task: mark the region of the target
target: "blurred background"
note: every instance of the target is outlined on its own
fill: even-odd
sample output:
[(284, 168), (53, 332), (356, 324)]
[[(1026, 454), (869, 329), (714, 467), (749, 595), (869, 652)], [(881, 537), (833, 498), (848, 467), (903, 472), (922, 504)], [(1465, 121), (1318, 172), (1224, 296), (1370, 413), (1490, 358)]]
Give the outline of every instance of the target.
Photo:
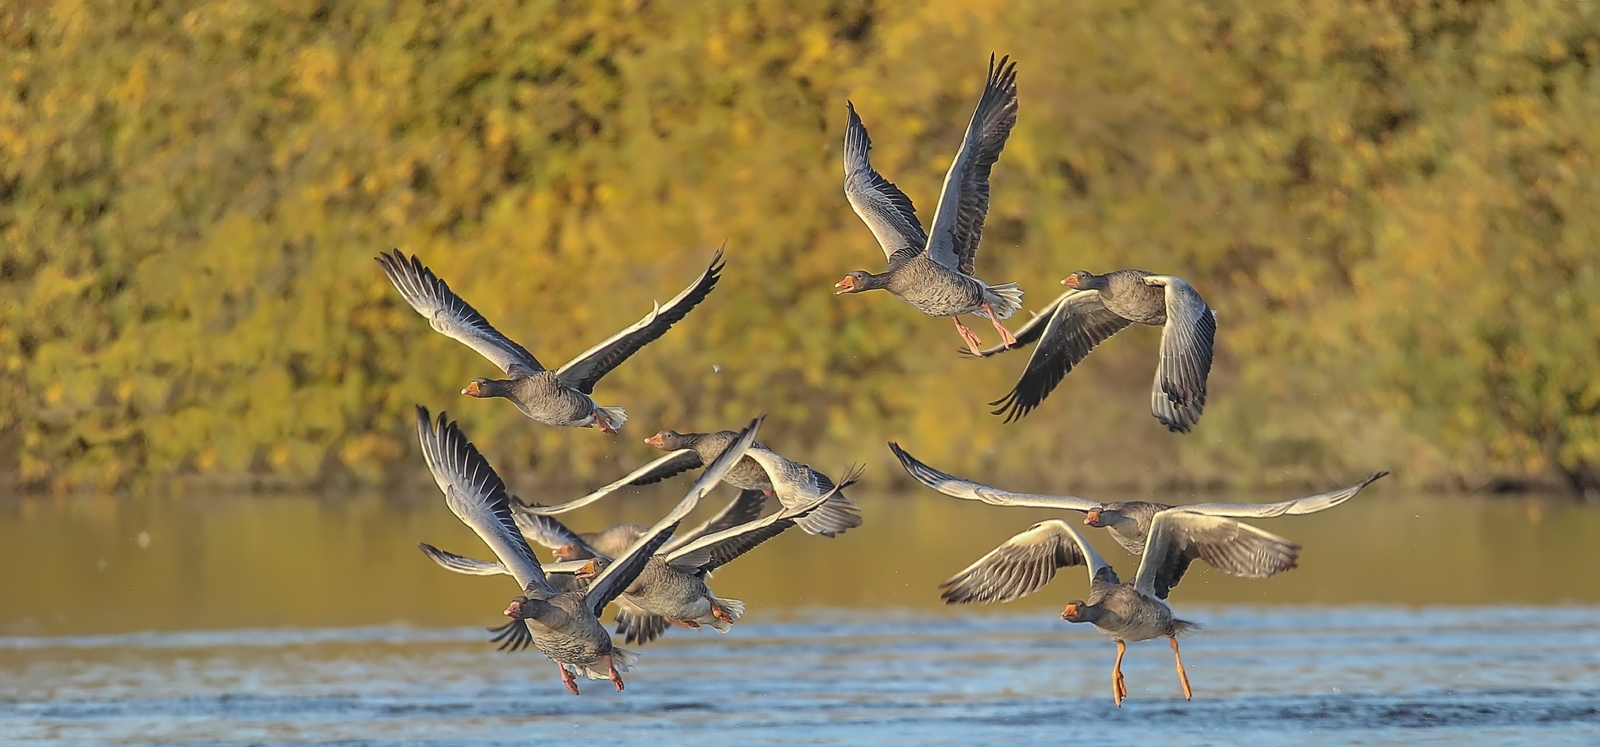
[[(1461, 735), (1537, 742), (1600, 730), (1600, 581), (1588, 569), (1600, 536), (1600, 210), (1600, 4), (1470, 0), (954, 2), (616, 2), (11, 0), (0, 7), (0, 722), (20, 743), (482, 739), (507, 722), (581, 735), (578, 717), (608, 712), (615, 739), (800, 723), (822, 742), (840, 724), (919, 744), (984, 736), (984, 717), (1043, 740), (1075, 708), (1103, 708), (1110, 644), (1054, 614), (1085, 589), (1076, 568), (1037, 596), (998, 609), (945, 609), (936, 584), (1047, 512), (964, 504), (913, 486), (883, 444), (892, 439), (936, 467), (1014, 490), (1162, 500), (1280, 500), (1394, 472), (1341, 509), (1263, 524), (1306, 545), (1299, 570), (1261, 583), (1198, 569), (1173, 598), (1210, 629), (1185, 647), (1198, 696), (1222, 698), (1204, 718), (1246, 741), (1304, 726), (1239, 722), (1235, 695), (1356, 738), (1396, 740), (1378, 727), (1462, 726)], [(567, 698), (543, 658), (504, 659), (481, 641), (512, 588), (440, 572), (412, 548), (420, 539), (473, 556), (487, 551), (443, 506), (415, 446), (412, 404), (449, 410), (517, 492), (531, 500), (564, 501), (660, 454), (640, 442), (658, 429), (721, 430), (768, 412), (762, 442), (831, 474), (864, 461), (863, 527), (832, 540), (787, 534), (718, 574), (718, 592), (750, 601), (751, 617), (727, 637), (676, 630), (654, 647), (625, 698)], [(845, 101), (853, 102), (873, 136), (873, 164), (931, 216), (993, 52), (1019, 60), (1020, 118), (997, 165), (978, 275), (1021, 285), (1032, 311), (1051, 302), (1068, 272), (1132, 267), (1189, 278), (1219, 315), (1207, 413), (1192, 435), (1171, 435), (1147, 413), (1159, 330), (1133, 327), (1102, 346), (1029, 418), (1006, 426), (985, 405), (1011, 389), (1027, 354), (968, 361), (949, 326), (879, 294), (835, 298), (831, 285), (852, 269), (882, 269), (884, 255), (842, 195)], [(436, 332), (401, 300), (372, 258), (390, 247), (416, 254), (505, 333), (555, 365), (675, 295), (726, 241), (727, 271), (704, 305), (601, 382), (596, 398), (631, 414), (621, 436), (534, 425), (507, 403), (457, 394), (492, 365)], [(1193, 731), (1174, 711), (1138, 711), (1176, 696), (1164, 646), (1129, 653), (1131, 699), (1118, 732), (1152, 738)], [(689, 486), (683, 478), (572, 514), (577, 529), (654, 519)], [(1098, 533), (1090, 537), (1126, 577), (1137, 563)]]
[[(458, 410), (496, 465), (525, 485), (590, 480), (651, 452), (637, 441), (660, 427), (715, 430), (770, 412), (767, 440), (822, 462), (868, 460), (871, 480), (891, 479), (887, 438), (948, 469), (1007, 475), (1055, 488), (1310, 484), (1392, 467), (1396, 484), (1442, 489), (1537, 488), (1595, 492), (1600, 478), (1600, 263), (1595, 261), (1600, 10), (1590, 3), (1446, 2), (1078, 2), (1068, 14), (1052, 3), (652, 3), (596, 1), (575, 9), (556, 2), (7, 3), (0, 22), (0, 471), (26, 490), (108, 491), (148, 478), (199, 477), (241, 486), (320, 487), (422, 477), (408, 424), (410, 403)], [(1158, 330), (1132, 329), (1106, 345), (1023, 423), (1004, 427), (985, 407), (1014, 384), (1024, 353), (976, 363), (956, 356), (950, 327), (882, 296), (834, 298), (830, 286), (852, 268), (881, 269), (883, 256), (842, 195), (841, 145), (846, 99), (855, 102), (874, 138), (874, 163), (930, 215), (982, 82), (990, 50), (1019, 59), (1020, 119), (992, 178), (993, 204), (977, 269), (989, 282), (1019, 282), (1029, 309), (1043, 308), (1071, 270), (1134, 267), (1190, 278), (1219, 313), (1219, 353), (1203, 428), (1175, 438), (1144, 413)], [(546, 360), (565, 361), (685, 286), (724, 240), (730, 257), (722, 286), (682, 324), (605, 380), (599, 395), (633, 416), (624, 438), (530, 426), (513, 408), (456, 394), (492, 366), (428, 328), (387, 283), (372, 257), (392, 247), (419, 255), (498, 327)]]

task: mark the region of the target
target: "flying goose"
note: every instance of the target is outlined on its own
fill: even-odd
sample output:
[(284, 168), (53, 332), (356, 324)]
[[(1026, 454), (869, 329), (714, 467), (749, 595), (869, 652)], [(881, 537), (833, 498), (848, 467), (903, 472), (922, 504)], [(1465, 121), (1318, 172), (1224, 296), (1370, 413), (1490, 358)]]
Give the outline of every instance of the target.
[(376, 258), (393, 284), (411, 306), (437, 331), (470, 347), (506, 373), (507, 379), (474, 378), (461, 392), (477, 398), (506, 397), (527, 417), (550, 426), (594, 427), (613, 436), (628, 418), (623, 408), (599, 406), (591, 396), (596, 383), (618, 365), (663, 334), (710, 294), (721, 276), (723, 251), (719, 249), (708, 268), (689, 286), (663, 305), (657, 304), (642, 319), (587, 350), (554, 371), (547, 370), (529, 351), (494, 328), (487, 319), (453, 291), (414, 255), (408, 258), (397, 250)]
[(558, 664), (564, 686), (577, 696), (576, 674), (583, 674), (592, 679), (609, 679), (619, 692), (625, 687), (620, 675), (638, 659), (636, 653), (615, 646), (597, 618), (604, 606), (625, 591), (703, 495), (711, 490), (754, 438), (760, 419), (753, 422), (733, 448), (707, 468), (682, 501), (581, 590), (558, 591), (550, 583), (512, 515), (510, 497), (502, 480), (446, 413), (440, 412), (437, 423), (431, 421), (426, 407), (416, 407), (417, 426), (425, 460), (451, 511), (481, 537), (523, 590), (523, 595), (513, 599), (506, 611), (533, 646)]
[[(646, 444), (670, 451), (666, 455), (650, 462), (624, 477), (581, 498), (554, 506), (536, 506), (519, 503), (514, 508), (519, 512), (553, 515), (567, 512), (590, 504), (626, 485), (640, 486), (653, 483), (702, 466), (722, 450), (735, 433), (731, 430), (703, 433), (681, 433), (666, 429), (644, 440)], [(723, 481), (743, 491), (774, 495), (786, 509), (793, 510), (834, 489), (832, 479), (807, 465), (790, 460), (757, 442), (749, 450)], [(839, 492), (819, 510), (800, 519), (799, 526), (809, 534), (832, 537), (862, 524), (858, 506)]]
[(1152, 391), (1151, 413), (1172, 432), (1188, 433), (1199, 420), (1205, 404), (1207, 379), (1212, 364), (1216, 314), (1186, 280), (1173, 276), (1157, 275), (1140, 270), (1124, 269), (1101, 275), (1079, 270), (1060, 282), (1073, 290), (1064, 293), (1020, 329), (1012, 342), (973, 354), (984, 358), (1038, 341), (1016, 386), (1005, 396), (989, 404), (999, 406), (992, 414), (1004, 415), (1007, 423), (1019, 420), (1041, 404), (1066, 375), (1100, 343), (1133, 323), (1163, 327), (1161, 349)]
[[(1207, 503), (1178, 506), (1153, 502), (1126, 502), (1102, 503), (1074, 496), (1060, 496), (1011, 492), (944, 473), (921, 462), (893, 442), (889, 442), (889, 447), (910, 475), (924, 485), (949, 496), (994, 505), (1056, 509), (1084, 513), (1086, 526), (1107, 528), (1115, 541), (1132, 554), (1143, 554), (1154, 515), (1164, 510), (1178, 508), (1195, 513), (1236, 518), (1269, 518), (1317, 513), (1342, 504), (1388, 473), (1380, 470), (1355, 485), (1319, 494), (1268, 504), (1238, 503)], [(1236, 570), (1220, 569), (1235, 575), (1243, 575)]]
[(836, 295), (884, 289), (928, 316), (952, 318), (959, 333), (973, 354), (981, 353), (981, 340), (959, 320), (962, 313), (988, 317), (1006, 345), (1015, 344), (1013, 335), (1000, 323), (1022, 307), (1022, 293), (1013, 282), (992, 286), (973, 276), (976, 255), (989, 206), (989, 171), (1000, 155), (1018, 114), (1015, 64), (1002, 57), (998, 65), (991, 54), (988, 81), (968, 127), (960, 149), (946, 176), (930, 233), (925, 235), (911, 200), (898, 187), (874, 170), (869, 160), (870, 138), (852, 103), (847, 102), (848, 114), (844, 153), (845, 191), (851, 206), (876, 237), (887, 257), (888, 271), (879, 274), (857, 269), (835, 285)]
[[(1165, 599), (1186, 571), (1196, 552), (1214, 565), (1251, 568), (1250, 575), (1265, 576), (1295, 568), (1300, 547), (1283, 538), (1229, 518), (1190, 512), (1181, 507), (1158, 512), (1152, 521), (1149, 538), (1133, 583), (1124, 583), (1071, 524), (1059, 519), (1045, 520), (1014, 536), (941, 585), (942, 597), (948, 604), (1010, 602), (1045, 586), (1060, 568), (1086, 564), (1090, 579), (1089, 601), (1070, 600), (1061, 614), (1061, 620), (1090, 623), (1117, 643), (1118, 651), (1112, 674), (1114, 700), (1119, 707), (1127, 693), (1120, 667), (1127, 643), (1169, 637), (1185, 699), (1193, 698), (1176, 637), (1197, 628), (1197, 624), (1177, 618)], [(1207, 555), (1220, 548), (1225, 558)]]

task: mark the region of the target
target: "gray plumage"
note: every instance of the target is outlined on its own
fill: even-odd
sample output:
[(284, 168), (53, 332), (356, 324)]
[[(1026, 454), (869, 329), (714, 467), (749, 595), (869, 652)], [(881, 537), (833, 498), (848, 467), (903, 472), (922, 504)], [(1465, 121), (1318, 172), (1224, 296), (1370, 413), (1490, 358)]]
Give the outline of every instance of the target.
[[(645, 443), (671, 452), (603, 488), (576, 500), (553, 506), (517, 505), (517, 511), (550, 515), (562, 513), (593, 503), (623, 485), (646, 485), (698, 468), (712, 455), (718, 454), (733, 432), (685, 433), (665, 430), (645, 439)], [(730, 478), (723, 480), (743, 490), (773, 494), (787, 510), (794, 510), (818, 496), (830, 492), (834, 486), (832, 479), (805, 464), (790, 460), (762, 444), (756, 443), (730, 472)], [(820, 509), (799, 520), (799, 526), (809, 534), (832, 537), (862, 524), (858, 507), (842, 493), (838, 493)]]
[(470, 396), (507, 398), (528, 418), (552, 426), (595, 427), (612, 434), (627, 420), (624, 409), (599, 406), (591, 396), (595, 385), (605, 375), (683, 318), (711, 292), (720, 277), (723, 251), (719, 250), (710, 265), (693, 283), (663, 305), (658, 304), (640, 320), (599, 343), (554, 371), (547, 370), (529, 351), (494, 328), (483, 315), (455, 293), (416, 256), (407, 257), (397, 250), (379, 255), (376, 259), (400, 294), (437, 331), (473, 349), (507, 374), (507, 380), (477, 378), (462, 391)]
[(1010, 422), (1021, 419), (1043, 402), (1064, 377), (1103, 341), (1133, 323), (1164, 327), (1160, 355), (1152, 390), (1151, 413), (1173, 432), (1188, 433), (1198, 421), (1205, 406), (1207, 378), (1212, 364), (1215, 333), (1215, 314), (1192, 286), (1180, 278), (1124, 268), (1101, 276), (1080, 270), (1062, 281), (1075, 289), (1062, 295), (1016, 334), (1016, 343), (976, 352), (982, 358), (1032, 343), (1038, 343), (1016, 385), (1007, 395), (989, 404), (999, 406), (992, 412)]
[(960, 322), (959, 315), (969, 313), (990, 318), (1006, 343), (1014, 342), (999, 321), (1021, 309), (1022, 292), (1012, 283), (991, 286), (974, 277), (975, 259), (989, 206), (989, 175), (1017, 119), (1016, 65), (1003, 58), (997, 63), (991, 55), (988, 82), (971, 119), (961, 147), (946, 176), (930, 234), (924, 234), (911, 200), (895, 185), (880, 175), (870, 164), (871, 139), (853, 104), (849, 102), (844, 153), (845, 193), (853, 209), (874, 234), (886, 255), (888, 269), (881, 275), (858, 269), (836, 284), (839, 294), (884, 289), (928, 316), (951, 316), (964, 340), (975, 354), (980, 348), (976, 336)]
[[(1170, 508), (1211, 516), (1238, 518), (1267, 518), (1315, 513), (1341, 505), (1389, 472), (1379, 471), (1355, 485), (1318, 494), (1269, 504), (1239, 503), (1205, 503), (1181, 506), (1145, 501), (1102, 503), (1074, 496), (1015, 493), (944, 473), (921, 462), (891, 441), (889, 447), (910, 475), (924, 485), (952, 497), (995, 505), (1056, 509), (1085, 513), (1085, 524), (1107, 529), (1118, 544), (1133, 554), (1144, 554), (1154, 516)], [(1252, 564), (1230, 560), (1230, 551), (1209, 546), (1205, 549), (1194, 548), (1190, 560), (1201, 559), (1232, 575), (1257, 578)]]

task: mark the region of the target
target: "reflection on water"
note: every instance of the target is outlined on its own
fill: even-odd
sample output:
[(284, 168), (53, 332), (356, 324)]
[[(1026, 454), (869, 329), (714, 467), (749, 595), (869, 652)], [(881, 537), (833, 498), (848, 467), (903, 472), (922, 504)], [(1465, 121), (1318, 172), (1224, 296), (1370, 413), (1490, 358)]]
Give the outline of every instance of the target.
[[(678, 630), (649, 647), (621, 697), (600, 682), (585, 682), (581, 699), (564, 693), (553, 665), (536, 653), (500, 654), (484, 640), (515, 587), (508, 579), (462, 577), (437, 569), (414, 548), (419, 539), (472, 555), (486, 552), (434, 494), (325, 501), (301, 497), (15, 502), (0, 508), (0, 731), (7, 744), (297, 744), (346, 740), (366, 744), (521, 744), (552, 736), (620, 744), (809, 743), (948, 744), (1044, 742), (1234, 744), (1493, 741), (1498, 744), (1596, 743), (1600, 733), (1600, 578), (1592, 572), (1600, 509), (1560, 501), (1397, 498), (1380, 487), (1329, 513), (1261, 522), (1305, 544), (1301, 567), (1276, 579), (1246, 582), (1203, 570), (1185, 580), (1172, 599), (1184, 616), (1206, 625), (1183, 646), (1197, 700), (1182, 702), (1168, 649), (1159, 643), (1134, 644), (1125, 665), (1131, 697), (1120, 711), (1111, 705), (1108, 676), (1115, 647), (1091, 629), (1054, 618), (1064, 600), (1084, 594), (1085, 573), (1071, 569), (1040, 594), (1009, 606), (952, 609), (939, 604), (936, 583), (1048, 512), (978, 506), (924, 491), (901, 495), (855, 494), (868, 523), (835, 540), (788, 533), (717, 574), (717, 591), (750, 602), (750, 613), (729, 635)], [(569, 515), (574, 529), (587, 530), (618, 521), (650, 522), (683, 488), (663, 487)], [(1136, 560), (1096, 531), (1089, 533), (1107, 558), (1131, 574)]]
[[(438, 569), (414, 548), (419, 539), (465, 554), (487, 555), (481, 541), (451, 515), (436, 492), (396, 498), (370, 494), (334, 502), (303, 497), (56, 501), (28, 500), (0, 505), (0, 635), (54, 635), (209, 629), (386, 625), (456, 626), (492, 623), (516, 590), (508, 578), (467, 578)], [(1600, 541), (1600, 507), (1553, 500), (1401, 497), (1380, 483), (1343, 506), (1321, 514), (1261, 521), (1260, 525), (1304, 544), (1300, 568), (1265, 582), (1233, 579), (1199, 565), (1174, 593), (1174, 604), (1214, 602), (1418, 605), (1600, 603), (1600, 574), (1591, 573)], [(856, 491), (866, 524), (833, 540), (789, 532), (717, 573), (717, 593), (749, 602), (749, 621), (786, 619), (807, 608), (864, 609), (906, 608), (941, 614), (977, 614), (943, 607), (936, 585), (1010, 535), (1051, 514), (1041, 510), (1000, 508), (959, 501), (928, 491), (883, 495)], [(621, 521), (650, 523), (680, 497), (684, 487), (668, 484), (562, 516), (580, 532)], [(1085, 573), (1067, 571), (1043, 591), (999, 610), (1049, 611), (1084, 593)], [(1126, 577), (1138, 564), (1097, 529), (1089, 538)], [(701, 511), (713, 510), (733, 495), (725, 488)]]

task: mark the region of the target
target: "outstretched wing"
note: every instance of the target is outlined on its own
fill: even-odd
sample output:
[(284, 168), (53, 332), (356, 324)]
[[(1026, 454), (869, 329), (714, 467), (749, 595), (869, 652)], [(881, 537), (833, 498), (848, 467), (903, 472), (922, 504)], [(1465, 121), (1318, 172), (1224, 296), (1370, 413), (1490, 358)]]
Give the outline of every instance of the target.
[(658, 305), (640, 320), (587, 350), (557, 370), (558, 379), (564, 384), (586, 394), (592, 393), (593, 387), (602, 377), (646, 345), (660, 337), (674, 324), (682, 319), (712, 291), (719, 279), (723, 264), (723, 250), (719, 249), (707, 269), (691, 284), (664, 305)]
[[(666, 561), (671, 565), (685, 572), (707, 574), (750, 551), (794, 526), (802, 519), (821, 508), (845, 488), (855, 483), (861, 474), (860, 468), (849, 471), (840, 484), (795, 508), (786, 508), (767, 517), (705, 535), (685, 545), (667, 556)], [(744, 491), (761, 496), (760, 491)]]
[(592, 558), (605, 558), (609, 557), (594, 548), (578, 534), (553, 517), (543, 515), (514, 512), (515, 522), (525, 537), (542, 546), (554, 550), (565, 546), (569, 546)]
[(967, 275), (973, 274), (975, 259), (989, 205), (989, 178), (992, 167), (999, 157), (1017, 117), (1017, 92), (1014, 62), (1008, 64), (1009, 57), (1002, 58), (997, 65), (991, 54), (988, 82), (968, 127), (962, 146), (946, 176), (930, 233), (928, 248), (931, 258), (943, 265)]
[(1207, 377), (1212, 364), (1214, 339), (1216, 331), (1215, 313), (1187, 282), (1178, 277), (1153, 275), (1142, 278), (1147, 285), (1164, 287), (1167, 318), (1162, 337), (1160, 362), (1157, 368), (1152, 394), (1152, 414), (1173, 432), (1188, 433), (1198, 420), (1205, 406)]
[(873, 233), (885, 253), (891, 268), (921, 253), (928, 239), (916, 215), (913, 203), (898, 187), (874, 170), (869, 159), (871, 144), (868, 134), (852, 103), (847, 102), (848, 115), (844, 151), (845, 193), (853, 209)]
[(440, 412), (437, 424), (431, 422), (426, 408), (417, 405), (416, 416), (419, 437), (426, 462), (453, 513), (481, 537), (526, 592), (554, 595), (554, 590), (547, 581), (536, 557), (516, 525), (504, 483), (453, 421), (448, 421), (446, 412)]
[(1056, 496), (1036, 494), (1014, 493), (954, 476), (932, 468), (916, 459), (893, 442), (888, 442), (889, 447), (910, 475), (924, 485), (947, 495), (966, 500), (972, 500), (998, 506), (1018, 506), (1059, 509), (1084, 512), (1101, 507), (1101, 503), (1073, 496)]
[(392, 254), (381, 254), (376, 258), (393, 284), (405, 299), (419, 314), (428, 319), (431, 327), (442, 334), (470, 347), (510, 376), (526, 376), (545, 370), (532, 354), (497, 330), (478, 312), (457, 295), (414, 255), (408, 258), (395, 249)]
[(716, 515), (698, 527), (676, 537), (660, 549), (659, 554), (670, 556), (675, 551), (705, 536), (715, 534), (757, 520), (764, 506), (766, 497), (762, 490), (741, 490), (739, 494)]
[(496, 575), (510, 575), (510, 571), (501, 563), (470, 558), (439, 549), (431, 545), (419, 542), (418, 547), (426, 556), (445, 569), (461, 574), (489, 576)]
[(1286, 539), (1227, 517), (1193, 513), (1180, 507), (1158, 512), (1152, 522), (1135, 582), (1135, 589), (1162, 599), (1177, 585), (1193, 560), (1199, 559), (1229, 574), (1249, 578), (1264, 578), (1295, 567), (1300, 546)]
[(765, 415), (752, 421), (740, 434), (739, 438), (722, 452), (704, 471), (677, 506), (636, 540), (625, 554), (607, 566), (591, 584), (584, 600), (597, 617), (606, 605), (624, 591), (634, 580), (654, 553), (669, 540), (673, 532), (685, 516), (694, 509), (700, 499), (717, 485), (738, 460), (742, 458), (753, 442)]
[(1107, 566), (1082, 536), (1066, 521), (1055, 519), (1038, 523), (1007, 540), (998, 547), (940, 585), (942, 598), (949, 604), (1009, 602), (1035, 592), (1051, 581), (1058, 569), (1080, 565), (1088, 565), (1091, 583), (1099, 569)]
[(682, 449), (667, 454), (648, 463), (625, 476), (584, 496), (565, 503), (549, 506), (531, 504), (515, 499), (513, 507), (518, 514), (537, 515), (554, 515), (568, 512), (592, 504), (624, 487), (649, 484), (700, 466), (700, 459), (692, 449)]
[(1269, 504), (1235, 503), (1206, 503), (1174, 507), (1185, 511), (1220, 516), (1240, 518), (1268, 518), (1289, 515), (1301, 515), (1319, 512), (1339, 505), (1353, 497), (1363, 489), (1375, 481), (1387, 475), (1388, 470), (1375, 473), (1356, 485), (1315, 495)]
[(1070, 371), (1077, 365), (1100, 343), (1128, 326), (1131, 322), (1105, 308), (1098, 291), (1073, 291), (1059, 302), (1015, 387), (1007, 395), (989, 404), (998, 406), (991, 414), (1004, 416), (1007, 423), (1019, 420), (1041, 404)]

